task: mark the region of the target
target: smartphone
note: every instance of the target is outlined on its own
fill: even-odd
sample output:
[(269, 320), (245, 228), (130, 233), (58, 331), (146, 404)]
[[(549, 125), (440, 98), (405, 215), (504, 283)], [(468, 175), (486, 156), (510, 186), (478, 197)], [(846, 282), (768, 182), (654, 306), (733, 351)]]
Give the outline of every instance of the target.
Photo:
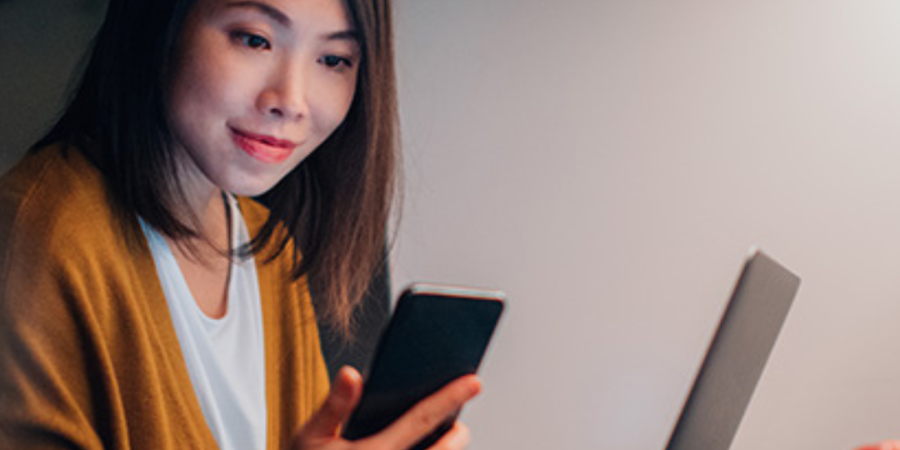
[[(429, 284), (413, 284), (404, 291), (398, 300), (395, 310), (376, 348), (375, 355), (366, 376), (361, 400), (343, 429), (345, 439), (356, 440), (377, 433), (395, 421), (418, 402), (460, 376), (476, 373), (504, 308), (505, 295), (498, 291)], [(458, 412), (443, 423), (431, 434), (414, 446), (413, 450), (425, 449), (432, 445), (452, 427)]]

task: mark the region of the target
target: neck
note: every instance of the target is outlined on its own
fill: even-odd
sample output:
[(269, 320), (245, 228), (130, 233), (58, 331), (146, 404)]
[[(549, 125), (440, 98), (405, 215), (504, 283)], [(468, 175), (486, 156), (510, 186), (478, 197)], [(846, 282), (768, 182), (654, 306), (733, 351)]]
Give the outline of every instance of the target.
[(230, 225), (223, 192), (220, 188), (211, 182), (191, 164), (183, 165), (194, 169), (183, 169), (178, 178), (180, 191), (183, 197), (175, 200), (173, 207), (175, 216), (184, 223), (189, 225), (200, 235), (200, 239), (190, 245), (198, 244), (202, 247), (210, 247), (218, 251), (228, 250), (230, 246)]

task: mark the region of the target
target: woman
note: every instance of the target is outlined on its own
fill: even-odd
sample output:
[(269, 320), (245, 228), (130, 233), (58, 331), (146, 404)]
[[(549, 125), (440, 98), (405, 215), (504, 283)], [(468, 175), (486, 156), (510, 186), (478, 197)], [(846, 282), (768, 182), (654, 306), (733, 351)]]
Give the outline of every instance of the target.
[[(377, 268), (392, 197), (396, 119), (389, 0), (112, 0), (76, 93), (55, 127), (0, 183), (0, 448), (158, 449), (193, 448), (254, 449), (408, 448), (480, 391), (475, 377), (462, 378), (425, 400), (381, 434), (351, 443), (337, 437), (339, 427), (361, 396), (361, 379), (351, 368), (341, 370), (329, 392), (309, 290), (324, 298), (318, 316), (350, 334), (352, 313)], [(468, 439), (466, 429), (460, 423), (433, 448), (462, 448)], [(248, 199), (264, 194), (268, 209)]]

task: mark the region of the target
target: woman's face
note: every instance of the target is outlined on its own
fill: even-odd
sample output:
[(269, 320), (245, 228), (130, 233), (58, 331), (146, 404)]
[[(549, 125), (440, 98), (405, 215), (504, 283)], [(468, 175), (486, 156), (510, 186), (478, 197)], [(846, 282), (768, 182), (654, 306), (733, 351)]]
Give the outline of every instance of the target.
[(183, 170), (180, 175), (189, 190), (220, 189), (240, 195), (254, 196), (269, 190), (324, 141), (343, 122), (354, 96), (360, 57), (359, 44), (342, 0), (199, 0), (187, 18), (176, 55), (168, 96), (169, 117)]

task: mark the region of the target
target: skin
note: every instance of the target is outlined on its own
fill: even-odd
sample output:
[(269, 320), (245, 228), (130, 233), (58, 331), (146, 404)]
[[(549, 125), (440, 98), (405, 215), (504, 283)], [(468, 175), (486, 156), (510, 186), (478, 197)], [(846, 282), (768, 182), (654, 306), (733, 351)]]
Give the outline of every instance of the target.
[[(447, 417), (477, 395), (481, 389), (480, 381), (473, 375), (461, 377), (419, 403), (394, 423), (380, 433), (365, 439), (351, 442), (338, 438), (339, 426), (346, 421), (360, 399), (362, 392), (362, 379), (358, 372), (349, 367), (343, 367), (335, 378), (331, 392), (323, 406), (304, 427), (293, 443), (291, 450), (366, 450), (407, 449), (427, 435)], [(430, 449), (437, 450), (455, 450), (465, 448), (469, 441), (469, 430), (458, 421), (451, 430)]]
[(228, 248), (229, 232), (221, 191), (246, 196), (256, 196), (270, 189), (322, 143), (344, 121), (355, 92), (360, 54), (343, 3), (338, 0), (267, 0), (263, 2), (235, 0), (200, 0), (186, 21), (178, 51), (168, 97), (169, 110), (180, 166), (179, 180), (188, 200), (176, 215), (195, 222), (210, 242), (192, 242), (194, 253), (176, 242), (169, 242), (197, 304), (210, 317), (221, 318), (227, 311), (228, 260), (220, 253)]
[(885, 441), (878, 444), (864, 446), (857, 449), (858, 450), (900, 450), (900, 441)]
[[(196, 224), (207, 239), (193, 242), (193, 253), (178, 242), (168, 242), (199, 308), (211, 318), (222, 318), (227, 312), (227, 291), (230, 262), (221, 251), (227, 249), (230, 232), (221, 192), (253, 197), (270, 189), (322, 143), (345, 119), (356, 89), (360, 50), (342, 0), (199, 0), (186, 22), (180, 41), (167, 98), (179, 165), (179, 180), (187, 201), (174, 213)], [(302, 429), (293, 442), (292, 450), (348, 450), (405, 449), (417, 442), (481, 391), (480, 381), (474, 376), (461, 377), (421, 402), (381, 433), (353, 443), (339, 438), (338, 431), (357, 404), (362, 392), (362, 377), (354, 370), (345, 366), (334, 380), (331, 392), (321, 408)], [(468, 444), (468, 429), (459, 423), (431, 448), (438, 450), (460, 450)]]

